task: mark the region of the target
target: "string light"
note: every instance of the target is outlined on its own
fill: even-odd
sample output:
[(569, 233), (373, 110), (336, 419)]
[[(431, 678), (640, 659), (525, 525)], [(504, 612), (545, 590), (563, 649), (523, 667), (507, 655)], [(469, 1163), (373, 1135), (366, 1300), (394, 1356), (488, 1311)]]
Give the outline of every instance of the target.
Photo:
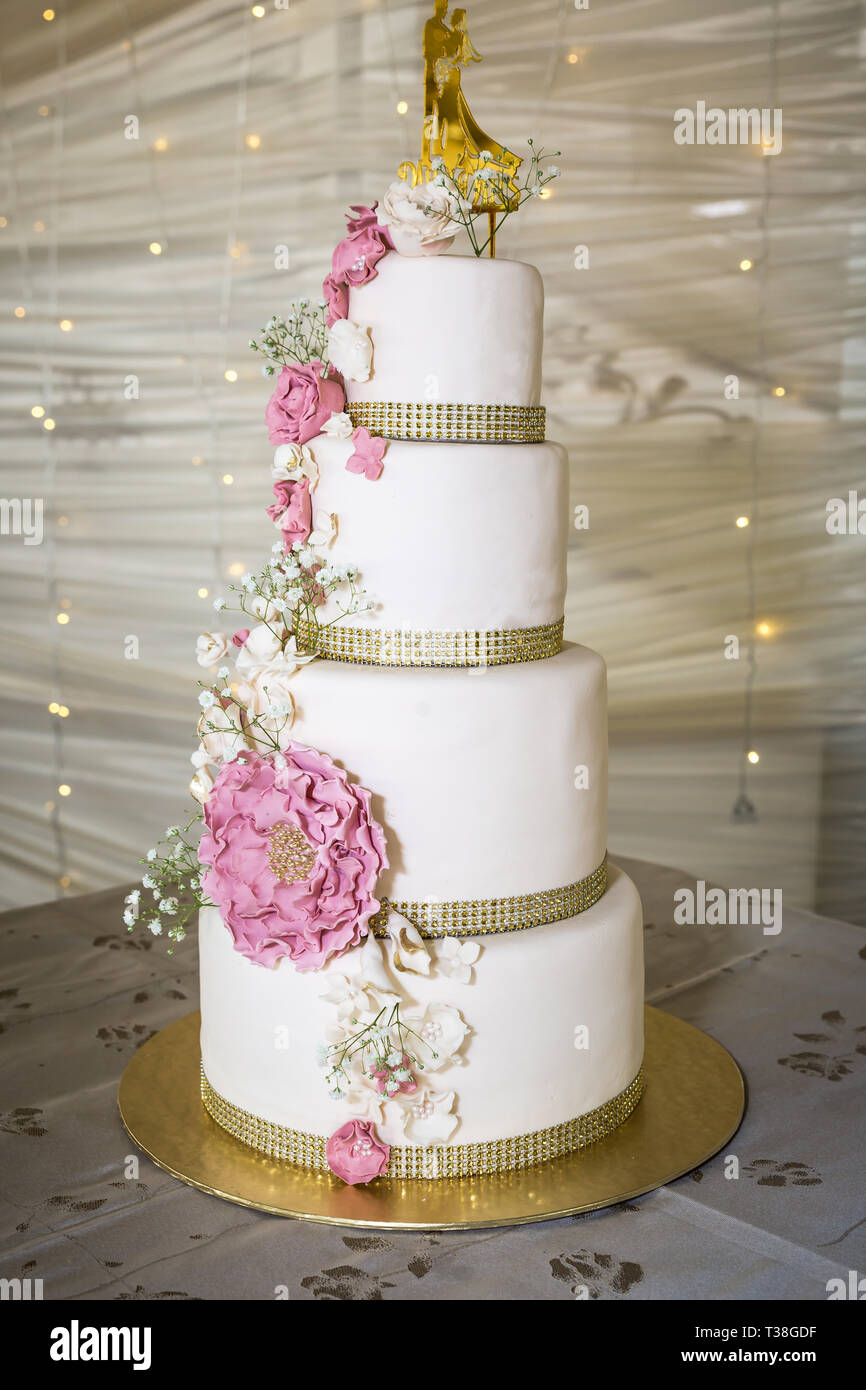
[(398, 115), (405, 115), (408, 111), (408, 103), (404, 100), (398, 100), (396, 108)]
[(246, 567), (242, 561), (236, 561), (229, 565), (227, 570), (227, 574), (234, 577), (243, 575), (245, 571)]
[(42, 419), (45, 415), (45, 410), (40, 404), (32, 407), (30, 412), (32, 417), (36, 419)]
[(252, 7), (251, 12), (254, 17), (258, 19), (264, 17), (266, 12), (264, 6), (257, 4)]
[(778, 398), (782, 398), (787, 394), (785, 386), (776, 386), (773, 390), (773, 395)]
[(52, 108), (48, 105), (41, 105), (38, 109), (38, 113), (40, 117), (49, 117), (52, 113)]
[(736, 526), (741, 529), (748, 527), (750, 523), (750, 518), (744, 514), (736, 518)]
[(204, 461), (201, 456), (194, 456), (191, 461), (194, 467), (198, 467), (202, 465)]
[(53, 714), (58, 714), (60, 706), (56, 701), (52, 701), (54, 702), (49, 703), (48, 708), (49, 712)]
[(55, 17), (55, 10), (48, 8), (42, 12), (42, 17), (44, 21), (49, 22), (53, 21)]
[(579, 59), (579, 55), (574, 52), (570, 52), (567, 56), (567, 62), (572, 65), (578, 64)]
[(70, 616), (68, 613), (60, 611), (56, 616), (56, 623), (62, 626), (67, 625), (70, 621)]
[(739, 269), (743, 272), (749, 272), (753, 267), (753, 261), (747, 258), (743, 258), (739, 263)]
[(61, 718), (67, 718), (70, 713), (69, 707), (64, 705), (60, 705), (58, 711), (58, 716)]
[(164, 137), (158, 137), (154, 142), (152, 147), (156, 153), (160, 153), (165, 152), (168, 147), (168, 140)]
[(757, 751), (752, 749), (747, 752), (747, 759), (750, 764), (754, 765), (759, 763), (760, 757)]
[(60, 329), (65, 332), (70, 332), (73, 328), (73, 322), (69, 319), (61, 319), (59, 325)]
[(209, 594), (209, 591), (207, 587), (199, 587), (197, 591), (197, 596), (202, 599), (207, 598)]
[(237, 371), (233, 369), (226, 369), (224, 376), (226, 381), (232, 383), (237, 381), (238, 377)]
[(234, 483), (234, 478), (232, 474), (227, 473), (223, 475), (221, 480), (224, 485), (229, 486)]
[(44, 429), (50, 432), (56, 428), (56, 423), (54, 419), (50, 417), (46, 417), (42, 423)]
[(22, 319), (26, 317), (26, 309), (22, 306), (17, 306), (14, 310), (14, 316), (19, 319)]
[(8, 224), (8, 219), (4, 216), (0, 216), (0, 228), (5, 228)]
[(163, 248), (159, 242), (154, 241), (149, 244), (149, 252), (155, 256), (158, 256), (162, 254)]
[(772, 635), (774, 630), (771, 623), (765, 620), (761, 620), (756, 626), (756, 630), (759, 635), (763, 637), (768, 637)]
[(68, 797), (71, 793), (71, 787), (68, 783), (63, 783), (58, 786), (58, 794), (63, 797)]
[(248, 148), (252, 150), (256, 150), (260, 148), (261, 144), (261, 136), (252, 132), (245, 137), (245, 143)]
[(44, 232), (46, 225), (44, 221), (40, 219), (35, 221), (33, 225), (33, 230), (38, 233)]

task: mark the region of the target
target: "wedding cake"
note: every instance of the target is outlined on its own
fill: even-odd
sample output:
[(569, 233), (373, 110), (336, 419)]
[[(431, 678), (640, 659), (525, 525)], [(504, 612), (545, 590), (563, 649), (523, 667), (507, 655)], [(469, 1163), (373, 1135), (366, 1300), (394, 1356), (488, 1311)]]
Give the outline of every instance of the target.
[[(606, 857), (607, 738), (605, 666), (599, 654), (562, 638), (569, 514), (566, 456), (547, 439), (540, 400), (543, 286), (532, 265), (454, 251), (454, 237), (479, 215), (443, 161), (432, 160), (433, 181), (392, 183), (380, 207), (354, 207), (317, 305), (302, 301), (251, 344), (277, 381), (266, 412), (274, 453), (273, 552), (259, 575), (248, 574), (216, 608), (240, 613), (235, 633), (202, 633), (197, 656), (206, 668), (193, 792), (203, 806), (203, 837), (172, 826), (164, 854), (152, 851), (150, 929), (183, 936), (182, 908), (167, 886), (172, 871), (200, 912), (202, 1102), (216, 1124), (263, 1153), (356, 1183), (383, 1177), (425, 1180), (509, 1171), (556, 1158), (603, 1138), (626, 1119), (640, 1099), (643, 1046), (642, 917), (635, 886)], [(526, 196), (557, 175), (533, 151)], [(130, 925), (143, 916), (141, 892), (126, 905)], [(521, 202), (510, 156), (501, 178)]]

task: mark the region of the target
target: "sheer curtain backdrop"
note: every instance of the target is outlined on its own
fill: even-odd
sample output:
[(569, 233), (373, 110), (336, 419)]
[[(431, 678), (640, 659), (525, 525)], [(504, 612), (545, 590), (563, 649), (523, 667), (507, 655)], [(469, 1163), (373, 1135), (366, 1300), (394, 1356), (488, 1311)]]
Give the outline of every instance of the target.
[[(562, 179), (500, 234), (499, 254), (537, 263), (545, 279), (547, 432), (570, 450), (573, 507), (588, 509), (589, 529), (571, 529), (567, 634), (606, 655), (611, 686), (611, 849), (738, 886), (783, 887), (789, 901), (864, 922), (866, 535), (828, 535), (827, 500), (866, 495), (864, 113), (866, 22), (860, 2), (624, 0), (577, 9), (572, 0), (471, 0), (467, 27), (485, 61), (465, 78), (478, 119), (502, 142), (521, 149), (528, 135), (561, 154)], [(423, 4), (378, 0), (266, 0), (262, 17), (229, 0), (61, 0), (51, 22), (34, 6), (2, 0), (0, 211), (3, 498), (44, 503), (44, 539), (32, 546), (10, 523), (2, 536), (2, 905), (118, 884), (139, 874), (138, 857), (184, 809), (197, 711), (194, 636), (215, 622), (211, 600), (268, 551), (269, 447), (262, 418), (269, 389), (246, 342), (295, 296), (316, 296), (348, 204), (376, 199), (419, 143)], [(674, 143), (674, 111), (697, 105), (782, 109), (783, 149)], [(742, 793), (757, 814), (733, 818)], [(725, 659), (728, 638), (739, 638), (739, 660)], [(288, 269), (274, 269), (279, 246), (288, 248)]]

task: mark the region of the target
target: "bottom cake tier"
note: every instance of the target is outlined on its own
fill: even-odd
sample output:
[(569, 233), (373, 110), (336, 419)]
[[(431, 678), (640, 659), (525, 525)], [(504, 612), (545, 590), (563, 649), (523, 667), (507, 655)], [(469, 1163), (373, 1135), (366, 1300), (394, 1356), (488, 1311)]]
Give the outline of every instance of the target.
[[(604, 1137), (626, 1119), (640, 1098), (644, 999), (642, 912), (637, 890), (626, 875), (611, 865), (607, 890), (597, 903), (575, 917), (544, 926), (474, 939), (481, 952), (470, 964), (460, 958), (458, 940), (430, 942), (430, 974), (417, 973), (417, 959), (394, 959), (386, 944), (371, 936), (365, 946), (333, 960), (321, 971), (300, 974), (285, 958), (272, 970), (239, 955), (216, 907), (200, 914), (202, 1097), (210, 1116), (238, 1139), (274, 1157), (326, 1171), (328, 1137), (353, 1117), (375, 1120), (377, 1137), (391, 1148), (387, 1176), (413, 1178), (451, 1177), (515, 1169), (560, 1156)], [(429, 1065), (396, 1095), (380, 1093), (375, 1075), (336, 1100), (329, 1094), (323, 1058), (333, 1039), (351, 1033), (355, 1015), (369, 1017), (390, 985)]]

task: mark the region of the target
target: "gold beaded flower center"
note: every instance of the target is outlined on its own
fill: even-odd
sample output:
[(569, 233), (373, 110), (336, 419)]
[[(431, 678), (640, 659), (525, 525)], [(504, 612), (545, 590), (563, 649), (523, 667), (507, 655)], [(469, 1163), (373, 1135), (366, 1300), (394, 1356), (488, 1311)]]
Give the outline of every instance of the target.
[(270, 868), (277, 878), (286, 883), (293, 883), (308, 877), (315, 862), (316, 853), (299, 829), (287, 823), (279, 823), (271, 830), (269, 838), (268, 860)]

